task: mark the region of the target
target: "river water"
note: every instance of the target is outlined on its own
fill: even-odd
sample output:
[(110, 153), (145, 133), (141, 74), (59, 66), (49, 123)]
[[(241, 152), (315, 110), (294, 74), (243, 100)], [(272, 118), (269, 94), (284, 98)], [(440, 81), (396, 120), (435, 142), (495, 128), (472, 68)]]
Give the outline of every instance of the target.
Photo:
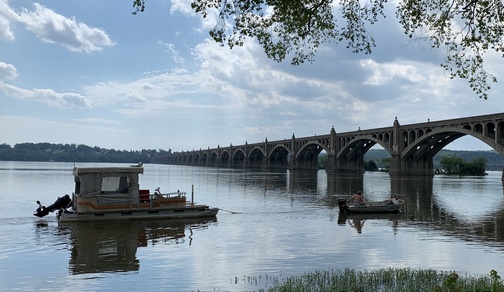
[[(297, 275), (318, 270), (375, 269), (388, 267), (441, 270), (473, 275), (487, 274), (493, 269), (504, 277), (504, 195), (501, 172), (490, 172), (486, 177), (456, 177), (436, 176), (432, 179), (391, 180), (387, 173), (367, 173), (359, 177), (344, 177), (324, 172), (268, 172), (167, 165), (144, 165), (145, 170), (140, 179), (141, 188), (160, 188), (165, 192), (179, 190), (191, 193), (191, 185), (195, 186), (195, 201), (221, 208), (216, 220), (127, 222), (121, 223), (87, 223), (59, 225), (53, 213), (43, 219), (31, 215), (37, 206), (35, 201), (40, 200), (46, 205), (53, 203), (56, 197), (73, 192), (72, 163), (32, 162), (0, 162), (0, 291), (97, 291), (129, 289), (143, 291), (232, 291), (255, 290), (264, 287), (273, 276)], [(394, 215), (341, 217), (333, 196), (347, 195), (362, 189), (367, 200), (380, 200), (389, 198), (391, 194), (399, 194), (406, 202), (401, 213)], [(105, 164), (78, 163), (79, 167)]]

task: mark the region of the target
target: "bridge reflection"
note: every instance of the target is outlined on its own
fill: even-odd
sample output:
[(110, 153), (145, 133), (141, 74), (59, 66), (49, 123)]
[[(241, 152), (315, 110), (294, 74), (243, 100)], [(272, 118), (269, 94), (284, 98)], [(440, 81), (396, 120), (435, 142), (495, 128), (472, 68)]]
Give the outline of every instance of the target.
[[(485, 244), (490, 244), (495, 241), (504, 242), (504, 189), (501, 182), (500, 193), (490, 195), (497, 196), (495, 204), (489, 205), (487, 210), (480, 210), (480, 213), (487, 213), (481, 218), (470, 220), (466, 220), (462, 206), (454, 210), (449, 204), (457, 204), (452, 200), (440, 200), (439, 198), (442, 194), (435, 194), (434, 189), (434, 178), (430, 177), (406, 177), (396, 178), (392, 176), (390, 179), (390, 185), (391, 195), (398, 195), (405, 199), (401, 216), (404, 223), (422, 227), (426, 229), (440, 232), (443, 234), (460, 238), (469, 241), (475, 240), (485, 242)], [(358, 189), (363, 183), (364, 178), (355, 176), (345, 179), (340, 176), (336, 178), (328, 178), (328, 184), (333, 184), (334, 194), (345, 194), (349, 188), (354, 187)], [(459, 193), (465, 197), (460, 198), (459, 205), (465, 205), (471, 207), (471, 201), (480, 199), (481, 194), (474, 193), (467, 199), (467, 194), (462, 191)], [(385, 175), (382, 179), (389, 179)]]
[[(504, 190), (500, 177), (495, 179), (499, 184), (499, 193), (491, 195), (496, 196), (495, 203), (486, 206), (488, 210), (482, 210), (478, 213), (484, 213), (484, 218), (475, 218), (467, 220), (462, 207), (454, 210), (450, 205), (450, 201), (440, 199), (439, 181), (435, 182), (435, 178), (422, 176), (414, 177), (390, 177), (386, 174), (374, 174), (370, 175), (358, 174), (347, 174), (335, 173), (331, 175), (323, 171), (293, 171), (268, 172), (268, 175), (260, 175), (264, 172), (254, 172), (254, 176), (261, 179), (254, 182), (254, 188), (264, 188), (266, 192), (287, 192), (293, 195), (293, 200), (299, 199), (302, 203), (311, 204), (328, 204), (333, 207), (335, 214), (338, 212), (335, 197), (348, 195), (359, 190), (367, 190), (372, 198), (386, 199), (390, 196), (397, 195), (405, 199), (401, 214), (394, 216), (394, 220), (400, 220), (402, 226), (407, 225), (414, 225), (446, 235), (469, 241), (479, 241), (489, 245), (498, 242), (501, 247), (504, 242)], [(461, 192), (462, 196), (457, 204), (465, 204), (471, 207), (471, 200), (476, 200), (478, 195), (471, 193), (469, 199), (466, 192)], [(366, 180), (374, 179), (371, 186)], [(378, 193), (370, 188), (381, 189)], [(435, 194), (435, 185), (437, 189)]]

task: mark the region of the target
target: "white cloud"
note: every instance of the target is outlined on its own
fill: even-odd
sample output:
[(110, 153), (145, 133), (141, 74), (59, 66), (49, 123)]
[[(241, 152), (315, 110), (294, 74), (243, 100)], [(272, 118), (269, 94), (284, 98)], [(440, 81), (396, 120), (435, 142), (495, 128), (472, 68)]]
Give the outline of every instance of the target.
[(10, 26), (11, 22), (11, 20), (17, 20), (18, 16), (17, 15), (9, 6), (7, 0), (0, 0), (0, 40), (4, 40), (11, 41), (15, 39), (14, 34)]
[(213, 28), (217, 22), (218, 16), (218, 11), (215, 9), (208, 9), (207, 11), (208, 15), (204, 18), (199, 15), (201, 14), (196, 14), (191, 7), (192, 0), (172, 0), (172, 4), (170, 12), (172, 13), (179, 12), (186, 16), (193, 17), (197, 17), (201, 20), (201, 25), (199, 28), (195, 28), (196, 30), (201, 31), (207, 30)]
[(11, 127), (0, 127), (0, 135), (6, 138), (6, 143), (13, 145), (17, 143), (29, 142), (70, 143), (82, 144), (107, 148), (118, 148), (112, 144), (104, 145), (110, 141), (120, 141), (125, 145), (126, 140), (131, 138), (126, 131), (118, 127), (112, 127), (117, 125), (117, 122), (109, 121), (104, 123), (111, 126), (105, 126), (102, 119), (99, 124), (97, 120), (60, 120), (48, 118), (43, 119), (26, 116), (5, 116), (0, 115), (0, 124), (5, 125), (14, 125)]
[(176, 45), (172, 43), (166, 43), (159, 41), (158, 43), (166, 47), (167, 52), (172, 56), (173, 61), (177, 64), (181, 64), (185, 62), (185, 60), (182, 56), (181, 58), (180, 52), (176, 49)]
[(178, 11), (186, 15), (196, 15), (191, 7), (192, 0), (171, 0), (171, 8), (170, 12), (173, 13), (177, 12)]
[(108, 119), (100, 118), (83, 118), (81, 119), (75, 119), (76, 122), (81, 124), (83, 123), (105, 125), (103, 124), (116, 125), (121, 125), (122, 123), (121, 121)]
[(391, 81), (396, 78), (398, 78), (417, 83), (426, 81), (426, 77), (421, 74), (416, 66), (412, 64), (401, 64), (404, 62), (397, 61), (393, 63), (384, 63), (380, 64), (375, 61), (371, 59), (364, 59), (360, 61), (361, 67), (371, 72), (371, 76), (363, 83), (365, 84), (378, 86)]
[(90, 27), (83, 23), (77, 22), (75, 18), (68, 18), (56, 13), (52, 10), (45, 7), (35, 2), (34, 5), (35, 11), (29, 11), (25, 8), (19, 16), (19, 21), (23, 23), (27, 29), (36, 34), (43, 42), (55, 44), (59, 44), (71, 51), (76, 52), (82, 52), (89, 53), (95, 51), (99, 51), (108, 46), (113, 46), (114, 44), (104, 30)]
[(17, 71), (14, 65), (5, 63), (0, 61), (0, 82), (6, 80), (12, 80), (16, 78), (17, 76)]
[(146, 98), (140, 94), (134, 93), (130, 93), (132, 94), (127, 94), (126, 97), (127, 100), (139, 102), (146, 102), (147, 100), (147, 98)]
[(54, 91), (50, 89), (37, 89), (29, 90), (21, 88), (8, 84), (0, 84), (0, 90), (4, 92), (7, 96), (13, 96), (23, 100), (32, 100), (44, 103), (52, 106), (61, 107), (76, 107), (91, 108), (92, 106), (91, 102), (83, 96), (79, 94), (73, 93), (59, 93)]

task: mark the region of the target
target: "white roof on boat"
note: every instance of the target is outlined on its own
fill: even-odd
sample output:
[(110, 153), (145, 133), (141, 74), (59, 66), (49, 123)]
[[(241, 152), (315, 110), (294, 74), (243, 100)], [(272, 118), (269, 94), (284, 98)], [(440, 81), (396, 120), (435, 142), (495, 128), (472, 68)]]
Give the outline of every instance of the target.
[(128, 167), (84, 167), (78, 168), (80, 167), (75, 167), (73, 171), (74, 175), (78, 175), (86, 173), (143, 173), (143, 167), (135, 166), (132, 166)]

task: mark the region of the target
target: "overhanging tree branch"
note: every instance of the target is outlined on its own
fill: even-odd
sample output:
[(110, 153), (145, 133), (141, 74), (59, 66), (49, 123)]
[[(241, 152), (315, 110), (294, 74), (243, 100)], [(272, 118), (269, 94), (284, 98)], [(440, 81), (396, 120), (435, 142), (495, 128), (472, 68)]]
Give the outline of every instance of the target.
[[(214, 28), (209, 31), (210, 35), (216, 42), (231, 47), (243, 45), (245, 38), (255, 38), (263, 48), (266, 56), (279, 62), (285, 60), (289, 56), (293, 65), (297, 65), (306, 61), (313, 62), (317, 48), (324, 43), (345, 41), (352, 52), (370, 54), (375, 44), (375, 40), (368, 32), (367, 27), (374, 24), (380, 17), (385, 17), (384, 10), (387, 0), (369, 0), (365, 2), (357, 0), (192, 0), (191, 6), (195, 12), (205, 17), (213, 10), (218, 16), (218, 20)], [(445, 47), (447, 51), (445, 60), (441, 65), (452, 77), (466, 79), (469, 85), (479, 98), (488, 99), (489, 82), (496, 82), (497, 78), (484, 69), (484, 56), (488, 51), (503, 52), (504, 18), (504, 5), (502, 0), (402, 0), (396, 6), (396, 16), (406, 35), (411, 38), (424, 38), (430, 41), (433, 48)], [(133, 0), (134, 14), (145, 10), (145, 0)], [(341, 19), (335, 14), (338, 10), (341, 14)], [(338, 27), (337, 21), (342, 21), (342, 26)]]

